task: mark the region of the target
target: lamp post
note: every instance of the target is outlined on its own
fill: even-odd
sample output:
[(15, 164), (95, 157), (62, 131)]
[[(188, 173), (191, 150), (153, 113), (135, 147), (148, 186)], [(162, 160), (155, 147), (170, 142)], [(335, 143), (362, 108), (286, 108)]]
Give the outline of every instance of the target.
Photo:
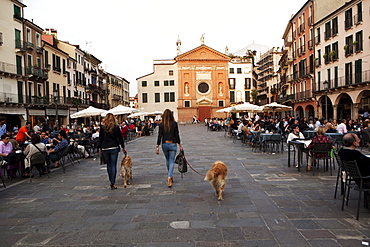
[(328, 91), (329, 82), (326, 79), (323, 83), (325, 91), (325, 119), (328, 120), (328, 111), (327, 102), (328, 104), (327, 100), (328, 96), (327, 97)]
[(58, 102), (59, 98), (58, 96), (58, 92), (56, 89), (53, 91), (54, 101), (56, 112), (55, 124), (57, 128), (58, 129), (59, 129), (59, 125), (58, 120), (59, 119), (58, 112)]

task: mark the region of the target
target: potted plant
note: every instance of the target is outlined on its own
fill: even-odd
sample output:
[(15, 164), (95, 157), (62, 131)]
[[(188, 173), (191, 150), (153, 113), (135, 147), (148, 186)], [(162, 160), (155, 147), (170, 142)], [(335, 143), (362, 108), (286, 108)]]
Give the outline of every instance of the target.
[(353, 44), (355, 47), (359, 42), (358, 41), (354, 41)]
[(329, 54), (323, 54), (323, 58), (326, 59), (328, 55)]
[(330, 52), (330, 56), (335, 56), (336, 52), (337, 51), (333, 50)]
[(40, 69), (40, 67), (38, 65), (34, 64), (33, 67), (35, 69)]
[(346, 45), (344, 46), (344, 50), (348, 50), (348, 47), (350, 46)]

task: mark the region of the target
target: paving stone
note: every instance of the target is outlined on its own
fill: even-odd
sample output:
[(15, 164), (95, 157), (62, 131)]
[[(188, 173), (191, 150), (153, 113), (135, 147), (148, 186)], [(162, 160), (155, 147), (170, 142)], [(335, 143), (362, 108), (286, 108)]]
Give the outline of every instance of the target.
[[(180, 125), (180, 132), (188, 162), (204, 175), (215, 159), (223, 160), (227, 165), (229, 170), (223, 201), (218, 201), (210, 184), (197, 174), (190, 170), (182, 178), (175, 168), (174, 177), (175, 181), (172, 189), (166, 186), (166, 172), (164, 155), (153, 155), (156, 136), (148, 136), (134, 139), (128, 143), (127, 149), (132, 156), (134, 164), (133, 169), (134, 178), (129, 188), (123, 188), (122, 179), (117, 177), (117, 190), (110, 190), (105, 166), (98, 165), (98, 161), (91, 159), (84, 160), (74, 166), (67, 166), (66, 174), (60, 169), (53, 169), (50, 179), (43, 177), (34, 178), (32, 184), (26, 179), (11, 181), (6, 189), (0, 187), (0, 246), (71, 246), (213, 246), (361, 246), (361, 241), (370, 239), (370, 215), (366, 209), (361, 208), (359, 221), (355, 220), (357, 194), (352, 192), (348, 206), (341, 212), (341, 196), (333, 199), (336, 179), (336, 175), (325, 172), (316, 173), (300, 172), (294, 167), (287, 168), (287, 152), (271, 155), (264, 153), (252, 153), (249, 147), (243, 147), (218, 132), (206, 132), (203, 125)], [(173, 222), (189, 222), (185, 229), (174, 229), (169, 225)]]

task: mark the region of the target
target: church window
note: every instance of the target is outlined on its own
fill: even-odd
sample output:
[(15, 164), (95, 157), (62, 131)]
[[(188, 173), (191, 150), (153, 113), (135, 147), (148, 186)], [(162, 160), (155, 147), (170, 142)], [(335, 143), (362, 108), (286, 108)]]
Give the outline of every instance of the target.
[(184, 107), (190, 107), (190, 102), (191, 101), (188, 100), (184, 101)]
[(207, 83), (203, 82), (199, 84), (198, 87), (198, 91), (201, 93), (207, 93), (209, 90), (209, 85)]

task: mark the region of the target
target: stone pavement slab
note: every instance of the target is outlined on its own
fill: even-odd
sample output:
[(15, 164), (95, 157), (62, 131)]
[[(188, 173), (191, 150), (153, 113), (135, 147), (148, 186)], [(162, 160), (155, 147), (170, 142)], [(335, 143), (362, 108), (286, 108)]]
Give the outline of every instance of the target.
[[(105, 166), (100, 166), (97, 159), (85, 159), (74, 166), (68, 165), (64, 174), (60, 169), (53, 170), (49, 179), (44, 176), (33, 179), (32, 183), (27, 179), (11, 181), (6, 189), (0, 187), (0, 246), (186, 246), (357, 246), (361, 246), (361, 241), (370, 241), (370, 211), (361, 207), (360, 220), (355, 220), (357, 193), (351, 193), (349, 205), (341, 212), (341, 196), (333, 198), (336, 179), (336, 170), (331, 174), (321, 170), (314, 175), (304, 171), (298, 172), (295, 167), (287, 168), (287, 153), (253, 153), (250, 147), (241, 145), (239, 141), (235, 143), (222, 132), (208, 132), (204, 125), (180, 125), (180, 132), (187, 160), (202, 176), (190, 170), (181, 177), (175, 168), (173, 188), (166, 187), (166, 173), (164, 154), (155, 155), (156, 135), (137, 138), (127, 144), (127, 150), (133, 161), (133, 183), (124, 189), (121, 177), (117, 178), (117, 190), (110, 190)], [(216, 160), (223, 160), (229, 168), (223, 201), (218, 201), (210, 184), (204, 181), (203, 176)]]

